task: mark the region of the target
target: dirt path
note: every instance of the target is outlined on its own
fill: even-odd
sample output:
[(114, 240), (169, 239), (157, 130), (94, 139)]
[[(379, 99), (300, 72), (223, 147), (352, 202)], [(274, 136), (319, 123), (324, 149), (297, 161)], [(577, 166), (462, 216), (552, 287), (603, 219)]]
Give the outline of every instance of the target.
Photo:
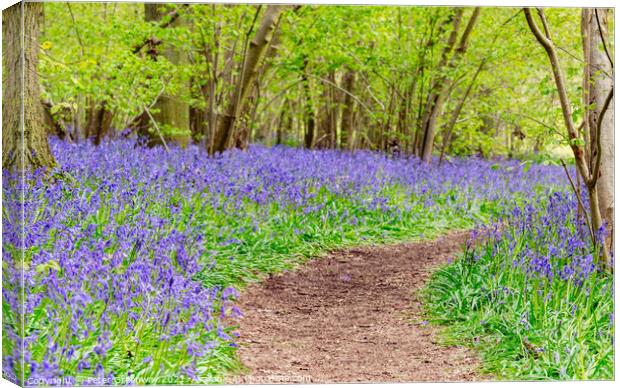
[(434, 241), (397, 245), (368, 247), (339, 251), (309, 262), (293, 272), (282, 274), (250, 287), (243, 293), (238, 303), (245, 316), (239, 320), (240, 344), (239, 354), (242, 362), (248, 369), (245, 374), (230, 378), (231, 383), (284, 383), (461, 381), (473, 380), (476, 360), (470, 352), (461, 348), (437, 345), (432, 329), (419, 320), (420, 302), (416, 300), (413, 291), (425, 282), (431, 269), (459, 253), (468, 235), (464, 232), (457, 232)]

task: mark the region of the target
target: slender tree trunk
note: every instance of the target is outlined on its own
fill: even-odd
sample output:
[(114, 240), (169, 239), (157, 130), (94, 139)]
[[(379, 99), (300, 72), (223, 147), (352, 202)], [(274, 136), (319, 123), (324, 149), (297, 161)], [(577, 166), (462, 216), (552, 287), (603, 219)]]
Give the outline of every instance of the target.
[[(409, 133), (409, 123), (410, 111), (412, 104), (413, 95), (416, 87), (417, 77), (414, 77), (412, 81), (409, 83), (404, 92), (404, 98), (400, 102), (398, 110), (397, 130), (401, 137), (404, 141), (402, 145), (402, 150), (405, 154), (409, 152), (409, 142), (413, 134)], [(407, 81), (404, 78), (403, 82)]]
[[(420, 79), (420, 85), (418, 93), (418, 101), (417, 124), (414, 135), (412, 153), (421, 158), (425, 133), (425, 125), (430, 107), (431, 95), (434, 91), (435, 82), (431, 76), (427, 74), (426, 70), (428, 66), (426, 56), (428, 51), (432, 52), (437, 40), (447, 29), (449, 25), (453, 26), (446, 45), (443, 50), (440, 62), (436, 68), (441, 70), (448, 58), (449, 53), (452, 51), (456, 41), (458, 30), (462, 18), (463, 8), (453, 8), (449, 17), (440, 24), (437, 32), (433, 29), (437, 19), (436, 15), (431, 16), (429, 23), (431, 27), (429, 33), (428, 39), (419, 59), (419, 64), (414, 77)], [(428, 85), (428, 95), (424, 99), (426, 82)]]
[(302, 84), (304, 96), (304, 109), (303, 109), (305, 121), (304, 146), (309, 149), (312, 148), (314, 142), (315, 122), (315, 116), (313, 104), (311, 91), (309, 81), (307, 74), (307, 70), (308, 60), (304, 58), (304, 66), (301, 77), (302, 77)]
[(56, 163), (48, 144), (47, 131), (44, 125), (44, 115), (41, 103), (38, 70), (38, 62), (40, 23), (43, 11), (43, 3), (23, 2), (14, 5), (4, 10), (2, 14), (3, 63), (2, 138), (3, 169), (16, 169), (20, 171), (54, 167)]
[[(205, 62), (211, 62), (210, 68), (211, 72), (208, 87), (208, 93), (209, 93), (207, 105), (208, 130), (208, 134), (205, 134), (205, 141), (204, 146), (208, 151), (212, 149), (216, 130), (217, 117), (215, 108), (217, 87), (218, 83), (218, 71), (220, 51), (221, 22), (218, 22), (214, 29), (213, 35), (214, 43), (214, 47), (210, 56), (208, 50), (205, 52)], [(215, 17), (215, 4), (212, 4), (212, 16)]]
[(74, 140), (71, 133), (67, 129), (65, 124), (61, 116), (61, 113), (52, 114), (51, 110), (53, 106), (51, 102), (47, 101), (41, 101), (43, 109), (44, 115), (44, 125), (49, 132), (47, 133), (56, 135), (59, 139), (64, 140), (71, 142)]
[(108, 110), (105, 101), (97, 103), (91, 100), (91, 105), (87, 111), (87, 119), (84, 131), (85, 139), (91, 138), (95, 145), (99, 145), (103, 139), (103, 138), (109, 131), (113, 116), (112, 112)]
[(107, 106), (105, 102), (102, 102), (96, 112), (96, 123), (97, 121), (96, 131), (94, 135), (93, 143), (96, 145), (100, 145), (103, 139), (109, 132), (112, 123), (113, 115), (111, 111), (107, 109)]
[(387, 116), (386, 120), (384, 126), (383, 124), (382, 147), (383, 151), (388, 152), (389, 144), (392, 139), (389, 138), (391, 133), (392, 127), (392, 122), (396, 105), (395, 100), (396, 94), (394, 85), (390, 89), (390, 100), (388, 105)]
[(278, 51), (280, 35), (278, 32), (279, 28), (280, 19), (278, 18), (275, 25), (266, 51), (262, 58), (262, 63), (257, 66), (256, 74), (248, 97), (242, 107), (240, 113), (240, 117), (242, 118), (239, 130), (235, 134), (235, 147), (242, 149), (246, 149), (250, 141), (253, 141), (255, 133), (253, 133), (256, 121), (259, 105), (261, 100), (262, 84), (269, 84), (269, 82), (264, 80), (267, 76), (272, 66), (273, 62), (271, 59), (276, 57)]
[(189, 106), (189, 112), (190, 126), (192, 142), (195, 144), (204, 144), (208, 135), (208, 119), (209, 113), (207, 109), (196, 108)]
[(591, 143), (591, 148), (595, 153), (600, 152), (600, 172), (596, 184), (598, 204), (602, 220), (606, 222), (608, 234), (607, 244), (609, 249), (613, 250), (611, 234), (612, 235), (614, 224), (613, 216), (614, 212), (614, 108), (613, 95), (602, 118), (601, 113), (608, 95), (613, 87), (613, 70), (609, 45), (608, 20), (612, 12), (608, 9), (593, 9), (583, 8), (582, 13), (582, 30), (584, 53), (586, 65), (584, 69), (584, 105), (586, 106), (584, 123), (586, 131), (590, 133), (590, 142), (600, 141), (600, 151), (596, 145)]
[(222, 152), (229, 147), (232, 137), (235, 123), (239, 114), (240, 108), (244, 103), (257, 70), (260, 61), (269, 44), (273, 30), (283, 7), (278, 5), (268, 5), (260, 25), (254, 37), (250, 43), (245, 62), (242, 67), (240, 79), (235, 88), (225, 114), (221, 117), (214, 141), (214, 148), (211, 152)]
[(318, 115), (318, 131), (317, 138), (313, 147), (319, 149), (329, 148), (330, 123), (331, 124), (330, 112), (329, 85), (321, 85), (323, 89), (322, 96), (322, 103), (318, 109), (319, 114)]
[(288, 126), (287, 130), (290, 130), (290, 118), (291, 114), (289, 111), (289, 105), (287, 100), (285, 99), (280, 110), (280, 115), (276, 129), (276, 135), (275, 144), (278, 145), (282, 144), (283, 138), (283, 127)]
[[(540, 44), (545, 50), (549, 59), (557, 89), (565, 125), (569, 141), (575, 160), (576, 166), (588, 189), (588, 194), (590, 198), (590, 212), (592, 231), (593, 236), (603, 225), (603, 219), (599, 205), (599, 197), (597, 188), (602, 160), (600, 156), (602, 147), (599, 140), (592, 143), (596, 148), (590, 152), (590, 160), (585, 159), (584, 147), (577, 141), (579, 134), (572, 118), (572, 108), (567, 93), (565, 80), (560, 64), (555, 45), (551, 37), (547, 22), (543, 10), (539, 8), (536, 11), (543, 26), (543, 31), (539, 28), (532, 14), (532, 10), (524, 7), (524, 13), (529, 27)], [(607, 244), (602, 244), (600, 259), (601, 264), (611, 270), (611, 258)], [(613, 89), (611, 89), (601, 109), (602, 113), (609, 105), (609, 97), (613, 96)], [(603, 130), (602, 125), (595, 128), (589, 127), (590, 138), (595, 136), (599, 129)], [(586, 66), (589, 66), (586, 57)], [(594, 236), (595, 242), (599, 243)], [(598, 140), (602, 138), (597, 136)]]
[[(341, 120), (341, 136), (340, 145), (342, 149), (352, 150), (354, 132), (353, 123), (353, 116), (355, 104), (355, 100), (350, 95), (345, 93), (344, 95), (343, 108)], [(352, 93), (355, 85), (356, 74), (354, 70), (348, 68), (343, 77), (343, 88)]]
[(478, 67), (461, 99), (458, 102), (454, 110), (453, 111), (449, 121), (443, 130), (445, 134), (442, 144), (439, 162), (440, 166), (444, 157), (445, 151), (449, 143), (450, 143), (453, 131), (461, 111), (473, 87), (478, 76), (482, 70), (486, 61), (486, 57)]
[[(177, 94), (163, 93), (153, 107), (153, 111), (152, 116), (157, 122), (160, 128), (171, 130), (175, 133), (168, 137), (184, 146), (189, 142), (191, 133), (190, 127), (189, 104), (183, 100), (181, 96)], [(188, 60), (187, 53), (175, 47), (169, 42), (162, 42), (163, 49), (161, 55), (174, 65), (181, 65), (186, 64)], [(145, 3), (145, 21), (161, 21), (163, 17), (167, 16), (166, 8), (166, 4), (160, 3)], [(184, 17), (180, 15), (169, 24), (170, 27), (178, 27), (184, 25)], [(155, 133), (151, 140), (159, 141), (159, 135)], [(185, 87), (189, 90), (189, 83)]]
[[(444, 73), (439, 78), (435, 84), (427, 102), (427, 107), (422, 129), (424, 136), (422, 144), (422, 160), (427, 163), (431, 160), (436, 130), (437, 119), (442, 112), (445, 101), (448, 95), (450, 84), (448, 76)], [(452, 68), (456, 66), (456, 63), (465, 52), (467, 48), (469, 38), (474, 27), (480, 12), (480, 7), (476, 7), (473, 12), (463, 33), (460, 39), (459, 45), (449, 61), (447, 59), (451, 50), (454, 45), (458, 31), (460, 22), (459, 17), (463, 15), (457, 13), (454, 23), (453, 31), (450, 36), (448, 46), (449, 50), (444, 50), (440, 66), (441, 72), (446, 66)]]
[(319, 132), (315, 147), (320, 149), (331, 148), (334, 146), (335, 141), (336, 127), (335, 129), (337, 110), (337, 105), (335, 101), (335, 92), (334, 88), (335, 80), (335, 74), (332, 70), (328, 76), (328, 81), (331, 83), (323, 85), (323, 104), (320, 110), (319, 128)]

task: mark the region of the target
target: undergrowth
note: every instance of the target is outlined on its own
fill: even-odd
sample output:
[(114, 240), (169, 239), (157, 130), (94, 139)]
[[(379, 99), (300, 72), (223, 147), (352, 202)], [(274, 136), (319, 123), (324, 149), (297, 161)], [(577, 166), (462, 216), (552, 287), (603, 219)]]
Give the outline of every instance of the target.
[[(613, 276), (601, 270), (595, 259), (598, 251), (592, 244), (582, 217), (576, 214), (577, 205), (574, 195), (556, 193), (546, 201), (514, 210), (507, 220), (491, 229), (472, 236), (465, 253), (457, 260), (436, 272), (423, 292), (426, 303), (426, 313), (430, 321), (443, 326), (443, 338), (448, 343), (472, 346), (482, 357), (481, 372), (494, 375), (501, 379), (550, 380), (614, 379), (613, 341)], [(476, 239), (481, 241), (477, 247), (473, 243)], [(605, 233), (601, 229), (599, 238)]]

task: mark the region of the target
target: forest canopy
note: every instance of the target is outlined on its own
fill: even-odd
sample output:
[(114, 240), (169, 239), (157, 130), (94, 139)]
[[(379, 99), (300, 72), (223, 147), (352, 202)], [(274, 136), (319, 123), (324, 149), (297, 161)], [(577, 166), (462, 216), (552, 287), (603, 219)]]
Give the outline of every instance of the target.
[[(443, 95), (434, 127), (434, 153), (492, 156), (552, 155), (567, 150), (554, 80), (548, 69), (547, 57), (529, 30), (519, 8), (464, 8), (395, 6), (321, 6), (304, 5), (278, 8), (266, 49), (256, 65), (235, 115), (231, 137), (223, 148), (257, 142), (321, 148), (332, 147), (386, 150), (396, 141), (403, 152), (422, 154), (425, 119), (429, 114), (429, 98), (433, 93)], [(143, 130), (158, 131), (170, 142), (202, 142), (215, 152), (213, 141), (235, 95), (236, 86), (245, 83), (243, 69), (269, 6), (196, 4), (148, 5), (136, 3), (46, 3), (41, 38), (40, 70), (43, 98), (55, 120), (72, 139), (116, 137)], [(547, 9), (547, 18), (567, 74), (571, 104), (579, 107), (582, 96), (582, 46), (579, 28), (580, 9)], [(157, 122), (157, 130), (145, 113), (145, 106)], [(578, 108), (572, 112), (577, 116), (583, 114)], [(162, 104), (162, 96), (171, 97)]]

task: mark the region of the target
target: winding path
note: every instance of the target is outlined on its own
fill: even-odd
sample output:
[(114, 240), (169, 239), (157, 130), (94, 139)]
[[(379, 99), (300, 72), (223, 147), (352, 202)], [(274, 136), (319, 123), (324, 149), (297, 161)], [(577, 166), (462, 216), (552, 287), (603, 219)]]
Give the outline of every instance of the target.
[(243, 374), (229, 378), (231, 383), (324, 383), (369, 382), (470, 381), (477, 377), (474, 372), (477, 362), (472, 353), (462, 348), (441, 346), (436, 341), (434, 330), (419, 319), (420, 303), (413, 294), (427, 279), (431, 269), (460, 253), (468, 233), (457, 232), (432, 241), (396, 245), (374, 246), (338, 251), (307, 263), (294, 271), (270, 278), (245, 290), (238, 302), (244, 317), (239, 319), (240, 344), (239, 355), (246, 368)]

